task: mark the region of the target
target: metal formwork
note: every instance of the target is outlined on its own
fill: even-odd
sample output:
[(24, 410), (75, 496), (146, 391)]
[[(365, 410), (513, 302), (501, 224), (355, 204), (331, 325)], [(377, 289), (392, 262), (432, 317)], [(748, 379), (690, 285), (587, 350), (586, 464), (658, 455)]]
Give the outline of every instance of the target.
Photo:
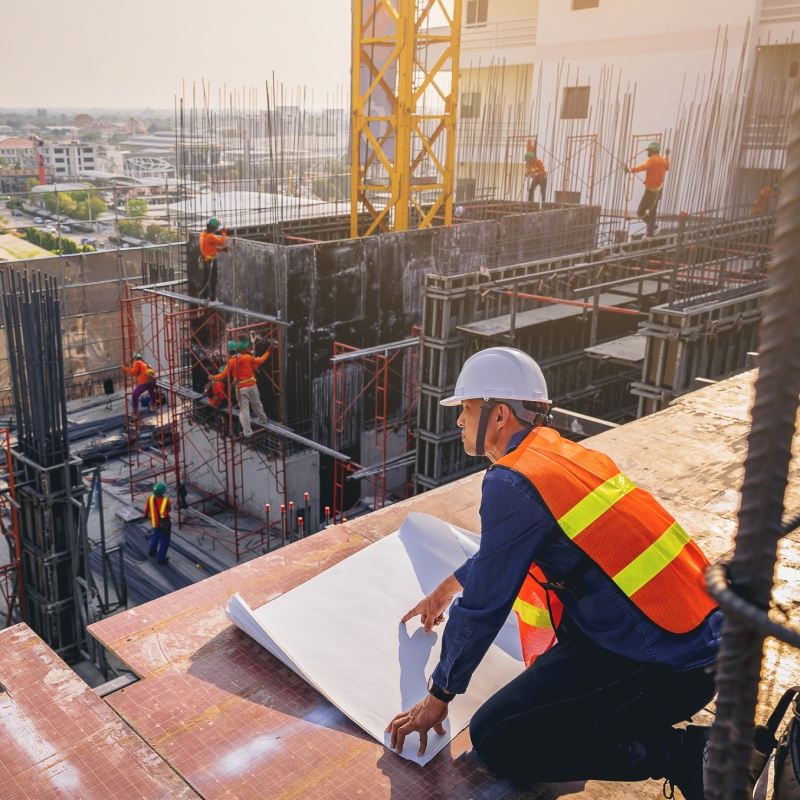
[[(657, 409), (638, 401), (636, 394), (663, 402), (689, 389), (697, 376), (715, 378), (745, 368), (748, 352), (755, 348), (759, 298), (764, 294), (763, 269), (769, 255), (773, 221), (766, 215), (736, 219), (710, 215), (680, 216), (670, 235), (596, 249), (590, 252), (452, 276), (427, 276), (425, 290), (416, 482), (419, 490), (432, 488), (481, 467), (481, 462), (465, 456), (455, 424), (456, 411), (439, 406), (439, 400), (451, 393), (461, 366), (468, 356), (488, 346), (515, 346), (531, 354), (544, 369), (551, 398), (560, 408), (613, 422), (623, 422)], [(645, 348), (635, 347), (636, 357), (612, 357), (596, 346), (628, 341), (645, 336)], [(685, 324), (685, 337), (678, 329)]]

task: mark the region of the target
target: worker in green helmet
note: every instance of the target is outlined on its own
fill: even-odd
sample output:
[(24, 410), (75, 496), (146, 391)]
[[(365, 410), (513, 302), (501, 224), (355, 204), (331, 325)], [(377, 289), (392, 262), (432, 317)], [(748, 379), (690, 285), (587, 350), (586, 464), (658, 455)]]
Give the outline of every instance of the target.
[[(200, 256), (201, 279), (203, 286), (200, 292), (201, 298), (207, 300), (209, 306), (217, 306), (222, 305), (216, 299), (217, 267), (216, 261), (218, 252), (225, 250), (227, 233), (225, 228), (221, 228), (219, 220), (212, 217), (207, 223), (205, 231), (201, 233), (199, 242), (201, 257)], [(221, 234), (217, 235), (221, 230)]]
[(547, 172), (541, 159), (538, 158), (535, 148), (531, 139), (529, 139), (526, 146), (526, 150), (524, 158), (525, 162), (525, 179), (528, 186), (527, 193), (527, 201), (532, 204), (534, 197), (534, 190), (539, 186), (540, 194), (540, 199), (539, 208), (541, 208), (545, 199), (547, 184)]
[(171, 533), (171, 521), (170, 516), (171, 502), (166, 496), (166, 484), (159, 482), (154, 485), (152, 494), (148, 497), (145, 508), (144, 515), (150, 521), (152, 532), (149, 549), (150, 557), (156, 556), (158, 565), (164, 565), (168, 563), (167, 553), (170, 545)]
[(136, 379), (136, 385), (133, 390), (131, 398), (132, 408), (132, 414), (135, 419), (139, 419), (139, 412), (140, 398), (143, 393), (147, 391), (150, 402), (150, 409), (154, 411), (155, 405), (155, 396), (156, 380), (155, 371), (143, 358), (141, 354), (135, 353), (132, 359), (132, 365), (129, 367), (122, 363), (122, 369)]
[(624, 164), (623, 168), (626, 173), (632, 173), (645, 172), (645, 190), (637, 210), (637, 216), (646, 223), (646, 238), (652, 238), (659, 231), (656, 222), (656, 212), (661, 198), (665, 174), (670, 166), (670, 150), (666, 149), (664, 157), (660, 156), (661, 145), (659, 141), (652, 141), (647, 148), (648, 159), (641, 164), (631, 168)]

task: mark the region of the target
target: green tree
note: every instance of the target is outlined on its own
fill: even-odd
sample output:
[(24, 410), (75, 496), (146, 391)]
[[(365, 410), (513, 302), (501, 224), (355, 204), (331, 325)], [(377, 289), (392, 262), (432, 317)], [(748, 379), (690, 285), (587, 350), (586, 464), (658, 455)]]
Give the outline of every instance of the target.
[(119, 221), (119, 230), (121, 235), (137, 238), (144, 238), (144, 227), (139, 220), (129, 219), (124, 219)]
[(130, 198), (127, 202), (127, 213), (130, 218), (140, 218), (146, 216), (148, 209), (146, 201), (134, 198)]
[(105, 201), (99, 195), (96, 191), (91, 190), (71, 192), (71, 194), (76, 203), (76, 207), (71, 216), (79, 220), (94, 219), (101, 214), (107, 211), (108, 207)]

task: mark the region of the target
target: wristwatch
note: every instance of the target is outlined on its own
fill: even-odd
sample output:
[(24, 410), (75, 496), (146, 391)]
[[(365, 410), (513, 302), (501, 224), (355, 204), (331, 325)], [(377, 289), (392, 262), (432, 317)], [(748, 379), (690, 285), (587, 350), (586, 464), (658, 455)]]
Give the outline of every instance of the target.
[(438, 686), (434, 683), (430, 681), (429, 694), (435, 698), (445, 703), (449, 703), (456, 695), (448, 692)]

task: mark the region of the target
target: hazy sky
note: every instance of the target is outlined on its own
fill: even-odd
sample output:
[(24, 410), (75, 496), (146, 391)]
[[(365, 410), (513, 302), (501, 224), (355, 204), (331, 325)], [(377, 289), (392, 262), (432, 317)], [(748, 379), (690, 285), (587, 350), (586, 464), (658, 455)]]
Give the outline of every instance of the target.
[[(34, 3), (10, 2), (3, 12), (3, 59), (5, 77), (0, 88), (0, 107), (173, 108), (176, 96), (191, 97), (192, 85), (211, 84), (214, 108), (221, 88), (257, 89), (257, 107), (265, 107), (265, 83), (275, 77), (289, 90), (301, 85), (314, 90), (314, 107), (324, 107), (326, 93), (349, 88), (351, 41), (351, 0), (102, 0), (40, 0)], [(308, 94), (305, 105), (312, 106)]]

